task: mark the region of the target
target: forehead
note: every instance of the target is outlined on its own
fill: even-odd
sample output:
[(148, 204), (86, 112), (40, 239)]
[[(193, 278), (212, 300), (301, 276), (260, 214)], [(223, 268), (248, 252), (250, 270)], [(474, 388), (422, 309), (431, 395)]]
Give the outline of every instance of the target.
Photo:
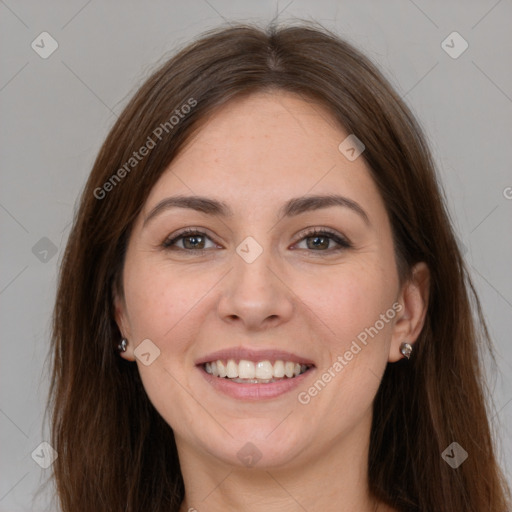
[(268, 91), (232, 100), (218, 109), (201, 127), (161, 177), (150, 193), (145, 210), (171, 194), (202, 194), (228, 201), (241, 209), (274, 205), (277, 209), (287, 198), (311, 194), (343, 193), (360, 202), (384, 208), (379, 195), (363, 157), (350, 162), (337, 148), (349, 134), (339, 124), (325, 107), (294, 94), (281, 91)]

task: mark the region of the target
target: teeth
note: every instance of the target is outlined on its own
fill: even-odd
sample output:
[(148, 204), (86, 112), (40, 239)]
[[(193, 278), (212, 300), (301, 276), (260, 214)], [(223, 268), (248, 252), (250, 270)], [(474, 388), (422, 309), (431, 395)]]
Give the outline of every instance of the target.
[(277, 360), (274, 364), (274, 377), (279, 378), (283, 378), (285, 374), (285, 369), (284, 362), (280, 360)]
[(255, 375), (257, 379), (271, 379), (273, 376), (273, 368), (272, 364), (268, 361), (261, 361), (256, 364), (256, 375)]
[(238, 376), (239, 378), (248, 379), (254, 379), (255, 377), (255, 366), (253, 362), (245, 360), (241, 360), (239, 363)]
[(227, 374), (225, 365), (224, 364), (222, 361), (219, 360), (216, 362), (217, 366), (217, 370), (219, 377), (226, 377)]
[(234, 360), (230, 359), (231, 360), (228, 360), (226, 368), (227, 372), (227, 377), (230, 378), (237, 378), (238, 376), (238, 365)]
[(232, 359), (226, 361), (219, 360), (208, 362), (203, 365), (206, 372), (216, 377), (227, 378), (240, 383), (265, 383), (274, 382), (276, 379), (291, 378), (298, 376), (306, 371), (309, 367), (306, 365), (289, 361), (277, 360), (273, 364), (267, 360), (259, 361), (256, 363), (246, 360), (241, 360), (238, 362)]

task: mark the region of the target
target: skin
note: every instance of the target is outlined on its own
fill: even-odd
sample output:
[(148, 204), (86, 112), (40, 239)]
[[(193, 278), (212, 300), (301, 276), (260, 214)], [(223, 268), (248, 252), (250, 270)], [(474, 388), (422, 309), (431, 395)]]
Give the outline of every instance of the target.
[[(124, 295), (115, 297), (116, 321), (129, 346), (121, 356), (137, 364), (147, 395), (174, 432), (187, 494), (180, 510), (311, 511), (357, 511), (393, 510), (370, 499), (367, 483), (367, 461), (372, 414), (372, 403), (387, 363), (401, 360), (400, 342), (414, 343), (422, 328), (428, 301), (429, 272), (424, 262), (416, 265), (411, 280), (399, 285), (390, 224), (383, 202), (362, 157), (350, 162), (337, 148), (349, 134), (339, 127), (325, 109), (289, 93), (272, 91), (254, 94), (221, 107), (203, 126), (155, 184), (135, 225), (128, 246), (123, 274)], [(236, 347), (286, 350), (312, 360), (316, 365), (298, 389), (272, 399), (248, 402), (220, 394), (204, 378), (193, 362), (215, 350)], [(365, 329), (373, 325), (396, 302), (402, 308), (307, 405), (299, 403), (297, 394), (308, 390)], [(278, 209), (292, 197), (337, 193), (357, 202), (368, 215), (369, 225), (350, 208), (335, 206), (280, 219)], [(222, 218), (184, 208), (164, 210), (144, 224), (144, 220), (159, 201), (171, 196), (196, 194), (224, 201), (233, 211), (233, 216)], [(350, 241), (354, 247), (335, 252), (338, 243), (322, 239), (319, 249), (312, 243), (316, 237), (303, 238), (306, 227), (329, 228)], [(176, 241), (173, 249), (162, 247), (164, 241), (188, 226), (206, 232), (207, 238), (198, 239), (204, 253), (191, 249), (190, 238)], [(160, 354), (148, 367), (135, 357), (134, 349), (146, 338), (159, 348)], [(250, 235), (264, 251), (250, 264), (238, 255), (236, 247)], [(247, 467), (236, 455), (248, 441), (255, 445), (262, 457), (254, 467)]]

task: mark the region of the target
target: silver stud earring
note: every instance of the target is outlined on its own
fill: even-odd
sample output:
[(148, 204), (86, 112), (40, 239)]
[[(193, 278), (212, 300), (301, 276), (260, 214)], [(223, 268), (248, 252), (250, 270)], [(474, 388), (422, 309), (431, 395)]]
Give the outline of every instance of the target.
[(123, 338), (120, 343), (119, 343), (117, 348), (119, 352), (124, 352), (126, 351), (127, 343), (127, 339), (125, 338)]
[(404, 357), (405, 356), (408, 360), (410, 358), (413, 348), (410, 343), (404, 342), (400, 344), (400, 351)]

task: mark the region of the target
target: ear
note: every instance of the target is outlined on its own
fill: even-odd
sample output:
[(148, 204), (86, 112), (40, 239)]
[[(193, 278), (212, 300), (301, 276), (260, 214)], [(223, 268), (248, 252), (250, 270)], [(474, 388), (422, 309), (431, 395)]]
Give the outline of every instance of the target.
[(402, 342), (407, 342), (413, 346), (423, 327), (426, 314), (428, 308), (430, 279), (430, 272), (428, 266), (423, 262), (419, 262), (413, 267), (411, 278), (404, 283), (400, 292), (397, 302), (402, 306), (396, 320), (394, 325), (388, 360), (390, 362), (396, 362), (404, 357), (400, 351), (400, 346)]
[(127, 339), (127, 346), (125, 352), (119, 352), (120, 356), (129, 361), (135, 361), (134, 351), (135, 347), (130, 324), (128, 317), (126, 303), (124, 297), (118, 291), (114, 285), (113, 294), (114, 312), (115, 319), (122, 337)]

